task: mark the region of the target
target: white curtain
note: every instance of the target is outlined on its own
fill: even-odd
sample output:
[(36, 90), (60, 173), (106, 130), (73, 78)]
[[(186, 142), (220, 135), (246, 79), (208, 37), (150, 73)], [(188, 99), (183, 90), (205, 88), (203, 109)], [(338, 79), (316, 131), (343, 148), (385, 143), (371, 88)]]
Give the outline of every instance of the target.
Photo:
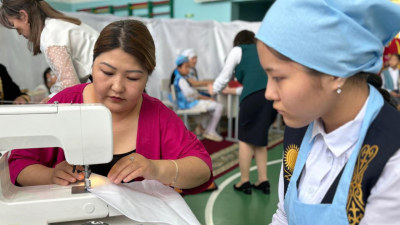
[[(160, 98), (160, 88), (161, 80), (169, 78), (175, 66), (175, 60), (184, 49), (191, 48), (195, 49), (198, 55), (198, 61), (197, 68), (200, 79), (213, 79), (217, 77), (223, 66), (225, 58), (233, 47), (233, 39), (238, 32), (245, 29), (252, 31), (256, 33), (260, 27), (260, 22), (252, 22), (236, 21), (228, 23), (222, 23), (214, 21), (199, 22), (183, 19), (152, 19), (132, 17), (119, 17), (111, 15), (96, 15), (88, 13), (65, 13), (78, 19), (99, 31), (112, 22), (123, 19), (136, 19), (145, 23), (153, 37), (156, 47), (156, 68), (149, 80), (146, 89), (149, 94), (154, 97)], [(15, 83), (19, 85), (21, 89), (26, 88), (32, 90), (40, 84), (43, 84), (43, 72), (48, 66), (42, 54), (34, 57), (27, 47), (27, 40), (21, 36), (19, 36), (15, 30), (10, 30), (0, 26), (0, 63), (6, 66)]]

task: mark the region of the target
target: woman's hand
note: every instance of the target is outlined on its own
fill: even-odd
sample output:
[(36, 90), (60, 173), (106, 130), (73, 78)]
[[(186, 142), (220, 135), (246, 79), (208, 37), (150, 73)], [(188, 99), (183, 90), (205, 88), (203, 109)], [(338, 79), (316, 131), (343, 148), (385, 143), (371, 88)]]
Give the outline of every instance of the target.
[(45, 104), (51, 99), (48, 97), (44, 98), (46, 99), (41, 100), (39, 104)]
[(236, 95), (236, 88), (232, 88), (228, 86), (229, 87), (227, 87), (224, 89), (222, 91), (223, 94), (227, 94)]
[(136, 153), (133, 153), (129, 155), (122, 158), (113, 166), (108, 175), (109, 180), (116, 184), (120, 184), (123, 180), (125, 183), (130, 181), (138, 177), (142, 177), (145, 179), (152, 180), (156, 179), (159, 173), (159, 168), (153, 160), (150, 160), (141, 155)]
[(13, 105), (14, 104), (18, 105), (25, 104), (29, 103), (29, 96), (25, 95), (22, 95), (18, 97), (13, 101)]
[[(73, 168), (73, 166), (69, 164), (65, 161), (61, 162), (62, 163), (57, 164), (53, 171), (53, 173), (51, 177), (51, 183), (57, 184), (65, 186), (71, 184), (69, 183), (74, 183), (79, 180), (83, 180), (85, 176), (81, 173), (74, 173), (72, 172)], [(81, 166), (76, 166), (77, 171), (78, 170), (83, 170), (85, 169)]]
[(212, 96), (215, 94), (213, 88), (213, 84), (208, 84), (207, 88), (208, 86), (208, 93)]

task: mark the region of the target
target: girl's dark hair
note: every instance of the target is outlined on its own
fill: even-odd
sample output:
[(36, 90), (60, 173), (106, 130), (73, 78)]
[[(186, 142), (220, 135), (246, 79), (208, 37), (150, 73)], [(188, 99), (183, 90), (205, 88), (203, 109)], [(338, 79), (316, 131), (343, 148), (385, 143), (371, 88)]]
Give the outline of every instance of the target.
[(174, 70), (171, 75), (170, 82), (170, 86), (174, 84), (175, 76), (176, 78), (175, 74), (175, 70)]
[(233, 45), (235, 47), (240, 45), (249, 44), (254, 44), (256, 43), (255, 34), (251, 31), (245, 30), (241, 30), (236, 36), (234, 40)]
[(50, 92), (50, 89), (47, 84), (47, 73), (50, 73), (51, 71), (50, 67), (49, 67), (44, 71), (43, 75), (44, 83), (49, 92)]
[[(363, 81), (368, 83), (375, 87), (380, 93), (384, 99), (386, 101), (392, 105), (392, 106), (396, 107), (396, 104), (392, 101), (391, 96), (388, 91), (382, 88), (382, 83), (383, 83), (382, 79), (379, 75), (371, 73), (361, 72), (358, 73), (350, 78), (349, 78), (356, 82)], [(273, 55), (284, 61), (293, 62), (293, 60), (283, 55), (274, 49), (266, 45)], [(308, 74), (313, 75), (322, 75), (323, 73), (318, 71), (302, 65), (304, 67)]]
[(82, 24), (80, 20), (72, 17), (67, 16), (51, 7), (48, 3), (44, 1), (34, 0), (2, 0), (2, 5), (0, 9), (0, 24), (9, 29), (15, 29), (11, 25), (7, 18), (8, 17), (12, 17), (20, 19), (20, 10), (24, 10), (28, 15), (28, 21), (30, 25), (30, 33), (28, 45), (29, 50), (33, 52), (34, 55), (41, 53), (40, 46), (40, 40), (41, 34), (45, 24), (45, 18), (50, 18), (59, 19), (78, 25)]
[(145, 25), (141, 22), (136, 20), (121, 20), (112, 23), (108, 25), (101, 31), (100, 35), (95, 44), (94, 49), (93, 61), (101, 54), (112, 50), (120, 48), (125, 52), (137, 58), (147, 70), (149, 75), (153, 72), (156, 65), (155, 47), (153, 39), (149, 31)]

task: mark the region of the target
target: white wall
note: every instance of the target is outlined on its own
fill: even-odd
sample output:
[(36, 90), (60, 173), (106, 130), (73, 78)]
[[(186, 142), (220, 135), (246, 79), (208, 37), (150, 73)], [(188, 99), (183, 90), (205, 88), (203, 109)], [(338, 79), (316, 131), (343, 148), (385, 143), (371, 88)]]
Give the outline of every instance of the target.
[[(221, 23), (213, 21), (199, 22), (181, 19), (151, 19), (135, 18), (142, 21), (146, 24), (152, 35), (156, 46), (156, 55), (157, 65), (155, 70), (150, 78), (146, 89), (150, 95), (159, 98), (159, 88), (161, 80), (169, 78), (175, 66), (175, 60), (181, 51), (187, 48), (194, 48), (198, 53), (198, 64), (197, 69), (201, 79), (212, 79), (217, 77), (223, 66), (224, 61), (227, 55), (232, 48), (232, 43), (235, 36), (240, 30), (245, 29), (251, 30), (256, 33), (261, 23), (253, 23), (236, 21), (228, 23)], [(16, 30), (9, 30), (0, 26), (0, 63), (4, 64), (7, 68), (14, 81), (22, 88), (32, 89), (43, 82), (42, 74), (47, 65), (44, 59), (43, 55), (33, 57), (31, 52), (27, 50), (27, 42), (22, 36), (18, 36)], [(85, 13), (72, 13), (71, 15), (80, 19), (85, 23), (100, 31), (109, 23), (123, 18), (110, 15), (96, 15)]]

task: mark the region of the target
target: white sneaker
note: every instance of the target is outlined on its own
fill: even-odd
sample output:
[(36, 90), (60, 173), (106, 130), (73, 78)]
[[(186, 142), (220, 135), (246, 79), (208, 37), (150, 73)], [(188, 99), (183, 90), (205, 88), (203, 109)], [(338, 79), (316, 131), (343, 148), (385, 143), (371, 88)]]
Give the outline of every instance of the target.
[(209, 132), (205, 131), (203, 134), (203, 137), (210, 140), (217, 142), (219, 142), (223, 141), (223, 137), (218, 134), (214, 132)]

